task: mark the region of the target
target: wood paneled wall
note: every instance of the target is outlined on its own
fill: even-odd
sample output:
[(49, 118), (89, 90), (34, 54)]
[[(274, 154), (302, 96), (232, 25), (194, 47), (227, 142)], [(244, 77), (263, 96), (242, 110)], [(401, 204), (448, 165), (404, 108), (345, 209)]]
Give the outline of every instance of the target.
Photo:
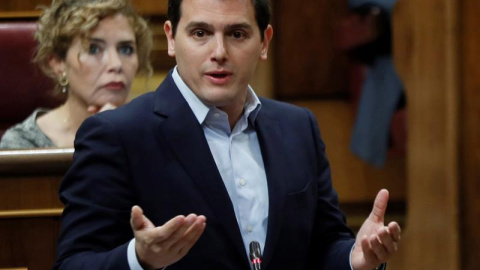
[(422, 1), (399, 1), (394, 14), (394, 51), (396, 64), (405, 83), (407, 91), (409, 120), (409, 131), (407, 200), (408, 212), (405, 235), (400, 254), (390, 269), (441, 269), (449, 270), (466, 269), (471, 270), (478, 269), (480, 253), (480, 200), (478, 195), (480, 191), (480, 94), (480, 68), (478, 64), (480, 43), (479, 18), (480, 3), (475, 0), (426, 0)]
[(461, 13), (460, 19), (461, 31), (457, 32), (461, 35), (461, 52), (460, 57), (461, 61), (459, 78), (460, 77), (462, 84), (461, 98), (460, 137), (461, 153), (460, 162), (461, 176), (460, 187), (461, 209), (460, 213), (461, 219), (461, 257), (462, 265), (461, 269), (470, 270), (478, 269), (480, 264), (480, 179), (480, 67), (479, 63), (480, 55), (480, 1), (476, 0), (463, 0), (460, 5)]
[(279, 99), (309, 108), (316, 116), (327, 147), (327, 152), (332, 170), (332, 181), (338, 192), (342, 209), (347, 213), (347, 220), (352, 227), (359, 226), (367, 216), (377, 192), (383, 187), (390, 190), (392, 206), (388, 211), (388, 220), (396, 220), (403, 224), (406, 184), (405, 156), (390, 157), (383, 168), (376, 168), (355, 157), (349, 149), (350, 139), (355, 119), (355, 108), (348, 98), (348, 68), (346, 54), (334, 50), (335, 28), (348, 14), (347, 0), (336, 1), (310, 0), (298, 2), (286, 0), (274, 0), (273, 5), (274, 29), (273, 50), (274, 54), (273, 65), (273, 74), (274, 80), (273, 97)]
[(58, 191), (61, 179), (72, 161), (73, 149), (37, 149), (35, 150), (0, 151), (0, 269), (18, 269), (41, 270), (50, 269), (54, 262), (58, 236), (60, 229), (60, 216), (63, 210), (63, 206), (58, 198)]
[(345, 96), (347, 89), (347, 57), (342, 53), (336, 52), (334, 46), (334, 36), (336, 25), (348, 13), (347, 0), (326, 1), (322, 0), (293, 1), (289, 0), (276, 0), (271, 2), (274, 10), (273, 18), (274, 28), (274, 52), (276, 57), (274, 61), (275, 86), (274, 97), (284, 100), (318, 98)]
[[(39, 15), (38, 7), (43, 6), (49, 6), (53, 0), (2, 0), (0, 7), (0, 14), (4, 16), (13, 17), (21, 17), (26, 15), (35, 14)], [(133, 0), (132, 2), (136, 9), (145, 16), (155, 16), (161, 14), (163, 15), (167, 13), (167, 6), (168, 0)]]

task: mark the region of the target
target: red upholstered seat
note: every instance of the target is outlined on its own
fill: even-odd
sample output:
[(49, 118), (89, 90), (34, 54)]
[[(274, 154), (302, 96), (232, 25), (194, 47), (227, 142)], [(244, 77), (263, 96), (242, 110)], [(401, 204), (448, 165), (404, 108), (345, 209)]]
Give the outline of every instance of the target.
[(53, 96), (53, 83), (50, 78), (46, 77), (38, 67), (32, 61), (36, 43), (33, 36), (36, 28), (35, 21), (10, 22), (0, 21), (0, 136), (2, 136), (5, 130), (9, 127), (24, 120), (35, 108), (40, 107), (53, 108), (62, 102)]

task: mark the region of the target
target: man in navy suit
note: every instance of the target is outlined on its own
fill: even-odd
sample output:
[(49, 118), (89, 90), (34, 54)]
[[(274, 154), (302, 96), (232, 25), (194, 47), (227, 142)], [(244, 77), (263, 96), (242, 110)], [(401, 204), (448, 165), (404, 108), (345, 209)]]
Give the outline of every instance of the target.
[(253, 241), (259, 242), (262, 252), (262, 269), (287, 269), (370, 270), (383, 265), (396, 250), (400, 237), (400, 228), (396, 221), (384, 226), (383, 220), (389, 194), (385, 189), (379, 192), (372, 212), (361, 228), (356, 239), (345, 223), (344, 216), (338, 208), (337, 195), (332, 186), (329, 166), (316, 120), (308, 110), (268, 99), (258, 98), (248, 84), (254, 73), (258, 60), (265, 60), (273, 31), (269, 23), (270, 8), (267, 0), (169, 0), (169, 20), (163, 25), (168, 41), (168, 54), (177, 58), (177, 65), (155, 92), (146, 94), (116, 110), (96, 115), (86, 120), (77, 133), (73, 165), (62, 182), (59, 196), (65, 205), (55, 269), (192, 269), (223, 270), (250, 269), (248, 245)]

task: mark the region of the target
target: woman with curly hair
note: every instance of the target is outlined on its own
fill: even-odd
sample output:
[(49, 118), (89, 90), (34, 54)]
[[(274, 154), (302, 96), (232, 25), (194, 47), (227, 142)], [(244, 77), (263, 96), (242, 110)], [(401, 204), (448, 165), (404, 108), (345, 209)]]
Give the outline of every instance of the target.
[(60, 106), (51, 110), (38, 108), (23, 122), (7, 130), (0, 143), (1, 148), (72, 147), (76, 131), (85, 118), (98, 112), (115, 108), (125, 103), (133, 81), (137, 71), (150, 75), (152, 70), (149, 60), (152, 43), (151, 33), (145, 20), (136, 13), (128, 0), (53, 0), (51, 6), (43, 9), (43, 13), (39, 19), (35, 35), (38, 45), (34, 60), (45, 74), (56, 82), (58, 92), (66, 95), (66, 101)]

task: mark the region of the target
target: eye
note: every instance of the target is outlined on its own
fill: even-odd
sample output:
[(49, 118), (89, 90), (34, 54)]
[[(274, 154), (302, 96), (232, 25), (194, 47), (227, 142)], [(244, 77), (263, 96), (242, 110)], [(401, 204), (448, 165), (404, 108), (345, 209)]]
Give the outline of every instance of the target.
[(197, 37), (198, 38), (202, 38), (206, 36), (206, 32), (202, 30), (196, 30), (193, 32), (193, 36)]
[(246, 36), (244, 32), (240, 31), (234, 31), (232, 34), (233, 37), (237, 39), (240, 39), (245, 37)]
[(131, 45), (123, 45), (119, 47), (118, 50), (119, 53), (125, 55), (132, 55), (135, 51), (134, 47)]
[(101, 48), (97, 44), (91, 43), (89, 46), (88, 53), (94, 55), (101, 53)]

